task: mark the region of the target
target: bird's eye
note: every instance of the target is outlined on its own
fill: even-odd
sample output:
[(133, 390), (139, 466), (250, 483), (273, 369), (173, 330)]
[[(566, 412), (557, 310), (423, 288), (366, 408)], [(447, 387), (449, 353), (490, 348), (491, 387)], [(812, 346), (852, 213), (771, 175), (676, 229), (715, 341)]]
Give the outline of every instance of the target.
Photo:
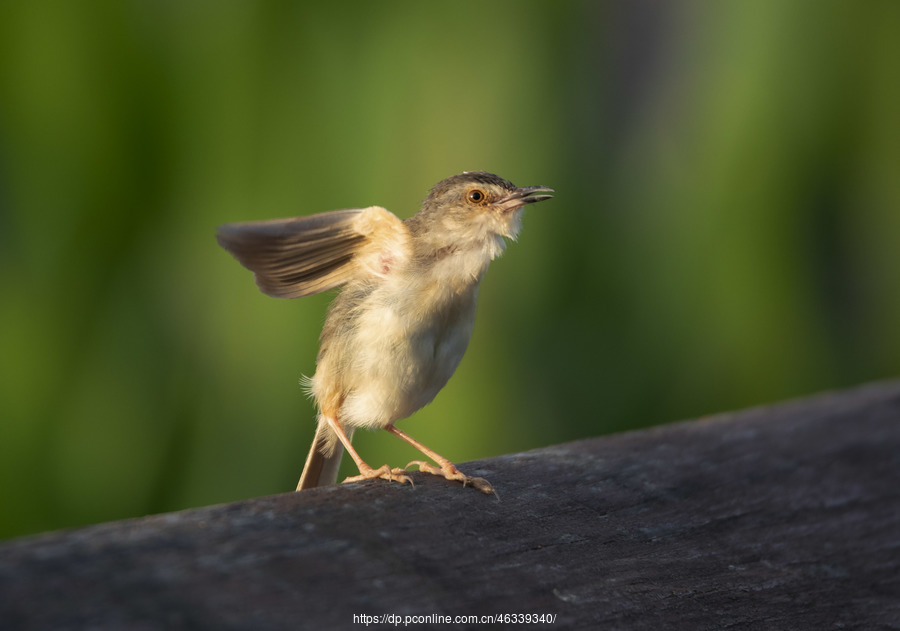
[(472, 203), (479, 204), (485, 200), (486, 196), (484, 192), (480, 189), (471, 189), (467, 194), (467, 200)]

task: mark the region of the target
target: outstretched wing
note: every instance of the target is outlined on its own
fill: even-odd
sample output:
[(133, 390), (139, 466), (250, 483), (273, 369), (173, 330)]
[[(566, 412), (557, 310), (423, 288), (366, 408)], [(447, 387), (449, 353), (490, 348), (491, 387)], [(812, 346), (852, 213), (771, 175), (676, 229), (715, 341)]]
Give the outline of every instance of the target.
[(281, 298), (296, 298), (326, 291), (344, 284), (354, 278), (386, 274), (400, 260), (406, 257), (408, 250), (408, 233), (404, 224), (394, 215), (379, 206), (363, 209), (338, 210), (305, 217), (228, 224), (218, 227), (217, 242), (227, 250), (245, 267), (254, 272), (254, 279), (262, 291), (268, 295)]

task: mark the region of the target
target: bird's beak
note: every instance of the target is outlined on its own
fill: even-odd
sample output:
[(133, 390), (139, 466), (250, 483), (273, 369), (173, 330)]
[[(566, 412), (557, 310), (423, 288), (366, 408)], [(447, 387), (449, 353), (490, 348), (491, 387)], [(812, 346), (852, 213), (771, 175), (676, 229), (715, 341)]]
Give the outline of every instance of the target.
[(531, 186), (529, 187), (521, 187), (493, 203), (493, 207), (497, 210), (502, 212), (506, 212), (518, 209), (525, 205), (553, 198), (549, 193), (555, 192), (552, 188), (541, 186)]

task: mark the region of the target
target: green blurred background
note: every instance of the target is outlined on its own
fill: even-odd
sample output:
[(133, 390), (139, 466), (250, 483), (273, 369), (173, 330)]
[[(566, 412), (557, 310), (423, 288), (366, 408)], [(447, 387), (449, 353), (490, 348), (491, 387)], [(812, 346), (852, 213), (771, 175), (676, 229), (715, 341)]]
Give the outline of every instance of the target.
[[(758, 1), (736, 2), (411, 2), (333, 3), (115, 0), (88, 2), (3, 2), (0, 11), (0, 537), (293, 490), (314, 430), (314, 411), (297, 381), (313, 371), (318, 335), (330, 295), (283, 302), (260, 294), (246, 271), (214, 243), (216, 224), (379, 204), (408, 217), (435, 182), (462, 170), (487, 169), (522, 185), (552, 185), (558, 197), (529, 210), (521, 237), (486, 275), (470, 353), (437, 401), (399, 426), (457, 462), (753, 405), (900, 375), (900, 2)], [(363, 432), (356, 442), (369, 463), (403, 465), (416, 454), (386, 434)]]

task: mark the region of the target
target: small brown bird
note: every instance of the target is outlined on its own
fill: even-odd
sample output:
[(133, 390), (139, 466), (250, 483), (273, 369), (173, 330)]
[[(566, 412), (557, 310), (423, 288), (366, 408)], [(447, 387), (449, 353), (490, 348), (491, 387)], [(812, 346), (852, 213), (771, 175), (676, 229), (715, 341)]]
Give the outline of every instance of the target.
[(544, 186), (516, 187), (508, 181), (487, 172), (466, 172), (440, 181), (430, 192), (417, 215), (403, 221), (382, 207), (333, 211), (305, 217), (221, 225), (217, 242), (253, 273), (256, 283), (265, 294), (281, 298), (297, 298), (344, 286), (330, 306), (321, 336), (315, 375), (306, 382), (318, 408), (318, 427), (297, 490), (335, 483), (343, 449), (347, 449), (361, 472), (343, 482), (380, 478), (403, 483), (411, 481), (404, 469), (368, 466), (352, 447), (351, 439), (356, 428), (382, 428), (413, 446), (437, 464), (413, 460), (420, 470), (471, 485), (489, 494), (494, 490), (485, 479), (465, 476), (451, 462), (393, 426), (431, 402), (455, 371), (465, 351), (473, 329), (478, 289), (489, 263), (503, 252), (506, 238), (514, 240), (520, 229), (523, 206), (551, 198), (553, 190)]

